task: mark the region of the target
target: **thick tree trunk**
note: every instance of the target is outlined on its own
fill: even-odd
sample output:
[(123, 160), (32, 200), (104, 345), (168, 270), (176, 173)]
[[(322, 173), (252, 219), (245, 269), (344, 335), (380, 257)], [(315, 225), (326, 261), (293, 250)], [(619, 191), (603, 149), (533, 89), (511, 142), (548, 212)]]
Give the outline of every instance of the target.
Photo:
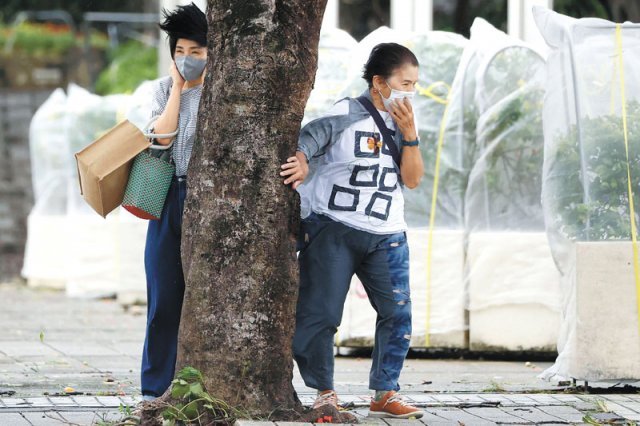
[(190, 163), (183, 227), (182, 254), (186, 285), (179, 340), (178, 369), (188, 365), (201, 369), (209, 393), (251, 413), (268, 413), (277, 408), (290, 409), (300, 406), (292, 385), (292, 360), (291, 343), (294, 327), (298, 277), (294, 245), (294, 235), (298, 212), (295, 193), (283, 185), (278, 168), (295, 150), (304, 108), (315, 77), (319, 32), (326, 0), (209, 0), (207, 13), (209, 25), (209, 59), (199, 115), (197, 139)]

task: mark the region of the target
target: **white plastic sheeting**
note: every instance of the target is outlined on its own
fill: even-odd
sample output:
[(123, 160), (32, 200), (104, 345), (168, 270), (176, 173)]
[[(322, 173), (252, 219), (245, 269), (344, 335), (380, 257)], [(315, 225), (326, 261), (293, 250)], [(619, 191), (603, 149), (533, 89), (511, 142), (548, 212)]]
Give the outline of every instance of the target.
[[(541, 118), (545, 78), (544, 58), (531, 47), (501, 32), (482, 19), (475, 19), (470, 42), (450, 34), (434, 32), (421, 35), (402, 34), (383, 28), (366, 37), (353, 57), (366, 60), (365, 54), (378, 42), (395, 41), (410, 47), (421, 62), (419, 94), (414, 102), (425, 164), (425, 175), (419, 189), (405, 191), (408, 237), (411, 253), (410, 267), (413, 323), (412, 346), (466, 347), (468, 342), (474, 350), (554, 350), (560, 321), (560, 298), (559, 275), (552, 258), (545, 232), (541, 201), (543, 134)], [(375, 315), (358, 280), (353, 280), (336, 344), (347, 346), (372, 345)], [(353, 96), (365, 88), (364, 82), (356, 74), (347, 94)], [(437, 167), (436, 162), (439, 143), (440, 151)]]
[(145, 125), (150, 113), (151, 83), (145, 83), (132, 95), (97, 96), (75, 85), (70, 85), (66, 94), (60, 89), (56, 90), (34, 115), (30, 129), (30, 143), (35, 205), (29, 216), (27, 244), (22, 274), (30, 285), (65, 289), (70, 296), (85, 297), (126, 296), (128, 302), (145, 298), (145, 282), (143, 258), (147, 222), (137, 219), (120, 208), (104, 219), (96, 215), (82, 199), (73, 155), (121, 120), (127, 118), (140, 127)]
[(303, 125), (312, 120), (318, 118), (328, 111), (339, 98), (340, 93), (344, 90), (348, 81), (349, 66), (351, 62), (351, 56), (358, 43), (345, 31), (335, 28), (331, 28), (321, 31), (318, 49), (318, 67), (313, 87), (305, 109)]
[[(628, 23), (619, 25), (600, 19), (574, 19), (537, 7), (534, 11), (536, 22), (551, 50), (547, 64), (546, 95), (543, 114), (545, 146), (542, 195), (547, 232), (556, 263), (562, 273), (563, 315), (558, 345), (559, 355), (554, 366), (543, 373), (542, 378), (574, 378), (584, 380), (640, 379), (637, 369), (620, 368), (631, 359), (636, 366), (640, 363), (637, 349), (638, 309), (613, 309), (614, 315), (600, 315), (587, 308), (597, 306), (599, 296), (605, 312), (611, 311), (606, 304), (616, 300), (614, 294), (633, 294), (636, 302), (640, 296), (635, 290), (623, 287), (636, 285), (633, 272), (612, 260), (608, 274), (601, 271), (606, 265), (595, 259), (594, 253), (615, 253), (625, 249), (632, 253), (632, 243), (614, 243), (613, 240), (630, 240), (632, 232), (630, 193), (632, 193), (637, 221), (640, 182), (638, 140), (640, 125), (640, 25)], [(632, 329), (636, 338), (619, 340), (609, 348), (611, 356), (606, 362), (601, 355), (607, 352), (598, 336), (622, 336), (621, 329)], [(634, 264), (633, 256), (628, 253), (626, 262)], [(627, 345), (634, 346), (633, 350), (623, 351)], [(606, 291), (598, 296), (598, 287)]]
[[(464, 196), (464, 218), (467, 241), (466, 269), (467, 273), (470, 344), (472, 349), (554, 350), (560, 316), (560, 292), (559, 275), (553, 261), (546, 237), (541, 202), (543, 150), (542, 106), (545, 78), (545, 63), (541, 54), (528, 45), (498, 30), (482, 19), (476, 19), (471, 29), (470, 49), (474, 50), (475, 76), (473, 110), (477, 117), (475, 128), (474, 157)], [(515, 322), (504, 306), (518, 305), (520, 320)], [(552, 319), (540, 322), (541, 316)]]

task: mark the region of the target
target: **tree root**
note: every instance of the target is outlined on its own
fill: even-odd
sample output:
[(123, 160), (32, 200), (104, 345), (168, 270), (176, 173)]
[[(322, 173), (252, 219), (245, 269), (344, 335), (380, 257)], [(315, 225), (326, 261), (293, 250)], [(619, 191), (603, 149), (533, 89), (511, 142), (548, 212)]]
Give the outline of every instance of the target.
[[(256, 420), (262, 419), (270, 421), (278, 421), (312, 423), (330, 423), (353, 424), (359, 423), (357, 417), (353, 414), (347, 411), (341, 411), (330, 405), (327, 405), (314, 409), (307, 408), (300, 406), (296, 409), (287, 410), (279, 409), (265, 416), (256, 415), (252, 418)], [(140, 425), (151, 426), (163, 426), (163, 418), (162, 413), (169, 408), (176, 405), (179, 401), (171, 396), (170, 390), (167, 390), (162, 396), (152, 401), (144, 401), (139, 404), (133, 414), (140, 418)], [(216, 417), (212, 412), (205, 411), (195, 424), (206, 426), (234, 425), (236, 419), (231, 417)]]

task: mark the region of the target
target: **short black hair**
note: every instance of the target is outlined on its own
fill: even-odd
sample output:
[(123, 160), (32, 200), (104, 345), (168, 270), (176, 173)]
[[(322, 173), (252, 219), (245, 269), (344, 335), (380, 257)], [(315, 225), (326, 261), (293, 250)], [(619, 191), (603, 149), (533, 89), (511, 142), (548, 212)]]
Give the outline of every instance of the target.
[(367, 81), (369, 88), (373, 87), (372, 80), (375, 75), (380, 75), (386, 79), (390, 77), (396, 69), (408, 64), (419, 66), (419, 62), (413, 52), (409, 49), (397, 43), (382, 43), (375, 46), (371, 52), (368, 60), (364, 66), (362, 78)]
[(171, 57), (174, 57), (176, 46), (178, 39), (182, 38), (194, 41), (203, 47), (207, 47), (207, 20), (205, 14), (193, 3), (183, 6), (178, 6), (174, 11), (170, 12), (165, 9), (163, 11), (164, 21), (159, 24), (160, 29), (166, 32), (169, 37), (170, 49)]

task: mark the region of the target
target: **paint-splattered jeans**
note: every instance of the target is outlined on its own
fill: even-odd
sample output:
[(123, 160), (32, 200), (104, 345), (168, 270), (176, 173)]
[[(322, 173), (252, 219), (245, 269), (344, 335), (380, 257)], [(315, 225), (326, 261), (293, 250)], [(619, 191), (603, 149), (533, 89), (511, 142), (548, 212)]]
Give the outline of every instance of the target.
[(314, 213), (302, 222), (299, 243), (300, 288), (296, 318), (297, 322), (293, 345), (294, 356), (306, 385), (319, 390), (333, 389), (334, 358), (333, 353), (334, 336), (341, 321), (345, 300), (354, 272), (362, 282), (370, 301), (377, 314), (375, 341), (369, 383), (370, 390), (399, 390), (398, 379), (410, 344), (411, 328), (411, 307), (409, 281), (409, 251), (405, 233), (378, 235), (358, 230)]

